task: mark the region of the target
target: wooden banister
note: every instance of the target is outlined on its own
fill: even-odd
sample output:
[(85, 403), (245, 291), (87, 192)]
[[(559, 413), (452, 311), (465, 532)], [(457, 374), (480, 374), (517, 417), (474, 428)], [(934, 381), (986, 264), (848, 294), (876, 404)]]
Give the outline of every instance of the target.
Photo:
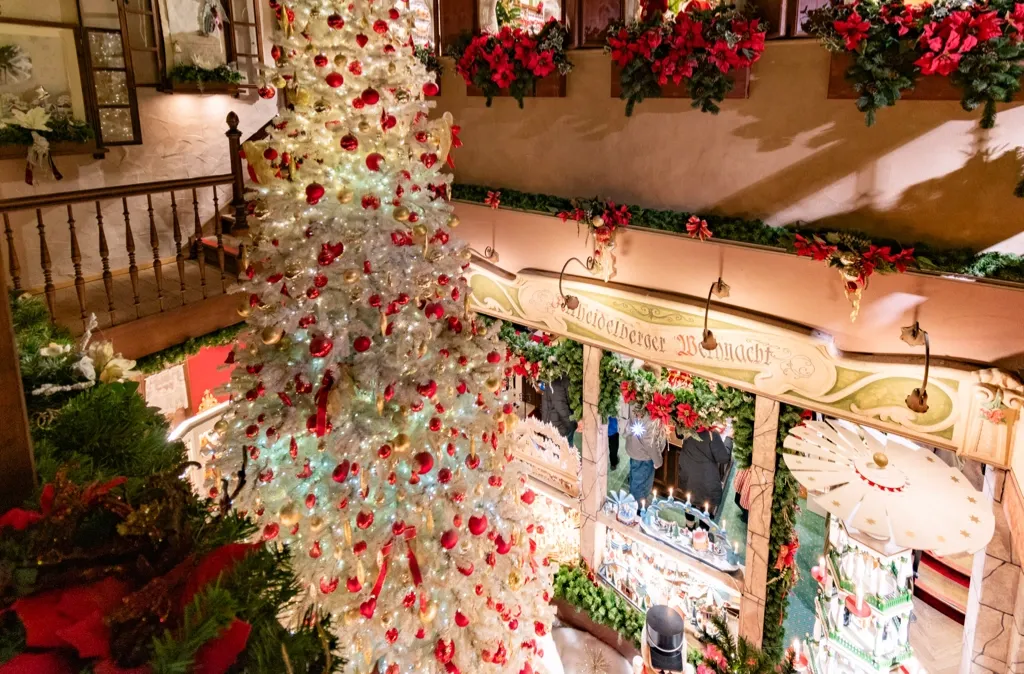
[(159, 181), (72, 191), (55, 194), (38, 195), (0, 200), (0, 213), (35, 208), (40, 208), (108, 199), (112, 199), (202, 188), (234, 183), (234, 176), (230, 173), (202, 177)]

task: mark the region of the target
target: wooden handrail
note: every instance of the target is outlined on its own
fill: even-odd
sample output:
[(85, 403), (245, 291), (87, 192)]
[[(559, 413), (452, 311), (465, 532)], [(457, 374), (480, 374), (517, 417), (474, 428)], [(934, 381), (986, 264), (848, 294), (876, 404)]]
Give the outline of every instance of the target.
[(230, 184), (235, 180), (233, 174), (226, 173), (202, 177), (129, 184), (51, 194), (31, 196), (0, 200), (0, 213), (33, 208), (39, 208), (116, 198), (145, 195), (173, 191), (188, 190)]

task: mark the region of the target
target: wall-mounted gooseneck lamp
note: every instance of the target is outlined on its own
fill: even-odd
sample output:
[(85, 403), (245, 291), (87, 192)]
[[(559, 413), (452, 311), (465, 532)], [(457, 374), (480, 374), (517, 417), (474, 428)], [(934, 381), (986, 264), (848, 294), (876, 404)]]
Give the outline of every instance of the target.
[(571, 257), (565, 263), (559, 275), (558, 289), (561, 297), (561, 305), (563, 309), (574, 310), (579, 307), (579, 298), (573, 295), (569, 295), (565, 294), (562, 288), (562, 282), (566, 269), (571, 262), (575, 261), (590, 271), (594, 269), (596, 263), (593, 257), (588, 257), (585, 263), (576, 257)]
[(925, 414), (929, 408), (927, 401), (927, 387), (930, 363), (930, 345), (928, 333), (920, 327), (917, 321), (912, 326), (902, 327), (901, 340), (911, 346), (925, 346), (925, 364), (923, 381), (922, 386), (913, 390), (904, 401), (907, 407), (916, 413)]
[(469, 252), (491, 263), (498, 263), (499, 259), (498, 253), (493, 246), (487, 246), (482, 253), (471, 247), (467, 247)]
[(719, 277), (710, 287), (705, 308), (703, 335), (701, 347), (707, 351), (711, 351), (717, 349), (717, 341), (708, 326), (711, 297), (714, 296), (723, 299), (728, 297), (730, 292), (730, 287)]

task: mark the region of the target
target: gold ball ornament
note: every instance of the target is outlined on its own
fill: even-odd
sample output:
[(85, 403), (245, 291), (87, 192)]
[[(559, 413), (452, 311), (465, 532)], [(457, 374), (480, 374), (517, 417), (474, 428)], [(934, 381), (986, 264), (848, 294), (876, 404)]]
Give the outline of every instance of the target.
[(523, 576), (518, 570), (514, 569), (509, 572), (508, 579), (508, 587), (514, 592), (519, 591), (525, 583)]
[(247, 297), (242, 299), (236, 309), (239, 316), (246, 318), (250, 315), (252, 310)]
[(343, 618), (345, 625), (350, 627), (356, 624), (359, 620), (361, 616), (359, 610), (357, 607), (350, 609), (345, 612)]
[(280, 523), (288, 527), (292, 527), (299, 523), (301, 516), (301, 514), (297, 505), (293, 502), (290, 502), (282, 507), (279, 512)]
[(839, 255), (840, 262), (845, 266), (850, 266), (855, 264), (858, 259), (857, 255), (851, 252), (844, 252)]
[(411, 445), (411, 441), (408, 435), (404, 433), (400, 433), (395, 436), (392, 442), (392, 447), (396, 452), (403, 453), (408, 451)]
[(359, 278), (359, 272), (353, 269), (349, 269), (344, 272), (343, 278), (346, 283), (355, 283)]
[(426, 226), (421, 224), (417, 224), (417, 225), (413, 227), (413, 232), (415, 236), (421, 238), (425, 238), (429, 230)]
[(344, 67), (347, 62), (347, 57), (341, 54), (339, 54), (334, 57), (334, 62), (335, 66), (340, 67)]
[(337, 193), (337, 199), (340, 204), (347, 204), (353, 201), (354, 197), (354, 191), (348, 188), (341, 188)]
[(395, 63), (391, 62), (388, 66), (388, 73), (394, 75), (397, 71), (397, 67)]
[(360, 121), (357, 128), (361, 133), (365, 133), (369, 132), (371, 128), (369, 123), (364, 120)]
[(278, 343), (284, 335), (284, 331), (282, 327), (276, 325), (268, 326), (261, 331), (261, 341), (267, 345), (273, 345)]
[(436, 602), (429, 601), (420, 608), (420, 615), (421, 621), (425, 624), (429, 624), (437, 617), (438, 610)]
[(596, 228), (603, 227), (604, 223), (603, 217), (599, 215), (595, 215), (591, 221), (592, 225)]
[(308, 523), (310, 532), (315, 534), (318, 533), (324, 529), (326, 523), (323, 517), (318, 515), (311, 517)]
[(455, 214), (451, 214), (448, 219), (447, 225), (452, 228), (456, 228), (460, 224), (460, 220)]
[(295, 105), (305, 107), (310, 105), (313, 100), (313, 95), (309, 90), (303, 87), (298, 87), (291, 99)]
[(284, 273), (287, 278), (292, 279), (299, 275), (301, 272), (303, 267), (301, 263), (295, 259), (291, 259), (286, 264)]
[(397, 221), (404, 222), (408, 221), (411, 213), (407, 207), (401, 206), (397, 206), (393, 212), (393, 216)]
[(291, 348), (292, 342), (291, 338), (287, 335), (284, 335), (276, 345), (279, 351), (285, 351)]
[(272, 83), (276, 88), (281, 89), (287, 86), (288, 82), (283, 76), (279, 75), (273, 78)]
[(214, 430), (219, 434), (223, 434), (227, 432), (229, 428), (229, 425), (227, 421), (223, 419), (219, 419), (214, 425)]

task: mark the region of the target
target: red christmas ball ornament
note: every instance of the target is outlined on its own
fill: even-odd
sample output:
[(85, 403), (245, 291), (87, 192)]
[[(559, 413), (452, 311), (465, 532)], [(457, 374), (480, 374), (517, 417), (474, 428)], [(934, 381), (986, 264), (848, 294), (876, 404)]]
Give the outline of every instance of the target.
[(276, 149), (272, 148), (265, 149), (263, 154), (264, 158), (269, 161), (273, 161), (277, 159), (278, 153)]
[(357, 541), (353, 546), (353, 554), (360, 555), (367, 550), (367, 543), (364, 541)]
[(365, 618), (370, 619), (372, 618), (375, 612), (377, 601), (376, 603), (376, 598), (371, 596), (367, 601), (363, 602), (360, 606), (360, 612)]
[(495, 364), (500, 362), (501, 358), (500, 354), (496, 351), (492, 351), (487, 354), (487, 361), (490, 363)]
[(535, 500), (535, 492), (529, 489), (525, 490), (521, 497), (523, 502), (529, 505), (533, 504)]
[(366, 336), (360, 336), (355, 339), (353, 343), (353, 347), (356, 351), (361, 353), (366, 351), (370, 349), (372, 345), (372, 342), (370, 338)]
[(398, 9), (394, 8), (393, 8), (389, 10), (389, 18), (392, 20), (397, 20), (400, 16)]
[(381, 165), (385, 158), (379, 153), (372, 153), (366, 156), (366, 166), (372, 171), (380, 171)]
[(337, 588), (339, 581), (337, 578), (332, 579), (329, 581), (325, 578), (321, 578), (319, 584), (320, 591), (324, 594), (330, 594), (334, 592)]
[(340, 73), (336, 72), (330, 72), (325, 78), (326, 83), (333, 88), (337, 88), (343, 85), (344, 79)]
[(467, 456), (465, 462), (466, 466), (472, 470), (478, 468), (481, 462), (479, 455), (473, 454)]
[(438, 95), (439, 91), (438, 85), (434, 82), (431, 81), (424, 84), (422, 88), (424, 95), (429, 97)]
[(368, 511), (361, 511), (357, 514), (356, 521), (357, 528), (365, 530), (370, 527), (374, 520), (374, 516), (372, 512)]
[(379, 19), (374, 22), (373, 26), (373, 30), (377, 33), (382, 35), (388, 32), (388, 25), (386, 21)]
[(341, 138), (340, 144), (341, 148), (347, 151), (355, 151), (358, 146), (358, 141), (357, 137), (351, 134), (347, 134)]
[(325, 193), (325, 188), (318, 183), (312, 183), (306, 187), (305, 191), (307, 204), (314, 205), (318, 203)]
[(309, 349), (312, 356), (318, 358), (323, 358), (330, 354), (333, 349), (333, 341), (323, 335), (315, 335), (310, 341)]
[(482, 515), (480, 516), (470, 516), (468, 526), (470, 533), (474, 535), (482, 535), (487, 530), (488, 522), (487, 517)]
[(356, 39), (357, 43), (361, 49), (368, 43), (369, 38), (364, 34), (357, 34)]
[(469, 620), (461, 611), (457, 611), (454, 618), (455, 622), (460, 628), (464, 628), (469, 624)]
[(498, 553), (504, 555), (508, 553), (512, 549), (512, 544), (510, 541), (506, 541), (500, 534), (495, 540), (496, 549)]
[(365, 105), (376, 105), (379, 101), (380, 97), (378, 92), (372, 88), (368, 88), (363, 91), (360, 97)]
[(440, 483), (445, 484), (451, 481), (453, 475), (451, 470), (447, 468), (442, 468), (438, 474), (438, 479)]
[(426, 384), (417, 384), (417, 392), (422, 396), (428, 398), (432, 398), (436, 395), (437, 389), (437, 383), (433, 380), (429, 380)]
[(362, 583), (355, 577), (349, 577), (346, 583), (346, 587), (350, 593), (355, 593), (361, 591), (362, 587)]
[(338, 14), (332, 14), (328, 17), (327, 22), (329, 27), (336, 30), (339, 30), (344, 27), (345, 23), (343, 18)]
[(265, 526), (263, 530), (262, 537), (264, 541), (269, 541), (274, 539), (278, 536), (279, 532), (279, 525), (276, 523), (270, 523)]
[(474, 569), (474, 565), (470, 562), (465, 566), (459, 566), (457, 567), (460, 573), (465, 576), (469, 576), (473, 573)]
[(328, 59), (326, 55), (321, 53), (314, 56), (314, 65), (317, 67), (326, 67), (328, 64)]
[(455, 645), (453, 640), (446, 641), (443, 639), (439, 638), (435, 646), (435, 657), (441, 664), (449, 663), (453, 660), (455, 652)]
[(396, 628), (392, 628), (387, 631), (385, 635), (386, 641), (390, 644), (394, 644), (398, 640), (399, 634), (398, 630)]
[(449, 550), (455, 547), (458, 542), (458, 533), (454, 530), (448, 530), (442, 534), (440, 541), (443, 548)]
[(335, 482), (342, 483), (347, 479), (350, 471), (350, 463), (348, 460), (344, 460), (335, 467), (332, 473), (332, 478)]
[(328, 277), (323, 274), (318, 274), (314, 276), (313, 282), (315, 287), (320, 288), (325, 287), (328, 283)]
[(431, 452), (423, 451), (418, 453), (414, 456), (414, 460), (417, 466), (417, 471), (420, 475), (429, 473), (432, 469), (434, 464), (434, 460)]
[(283, 53), (282, 49), (280, 45), (274, 44), (271, 50), (271, 55), (274, 61), (279, 61)]

